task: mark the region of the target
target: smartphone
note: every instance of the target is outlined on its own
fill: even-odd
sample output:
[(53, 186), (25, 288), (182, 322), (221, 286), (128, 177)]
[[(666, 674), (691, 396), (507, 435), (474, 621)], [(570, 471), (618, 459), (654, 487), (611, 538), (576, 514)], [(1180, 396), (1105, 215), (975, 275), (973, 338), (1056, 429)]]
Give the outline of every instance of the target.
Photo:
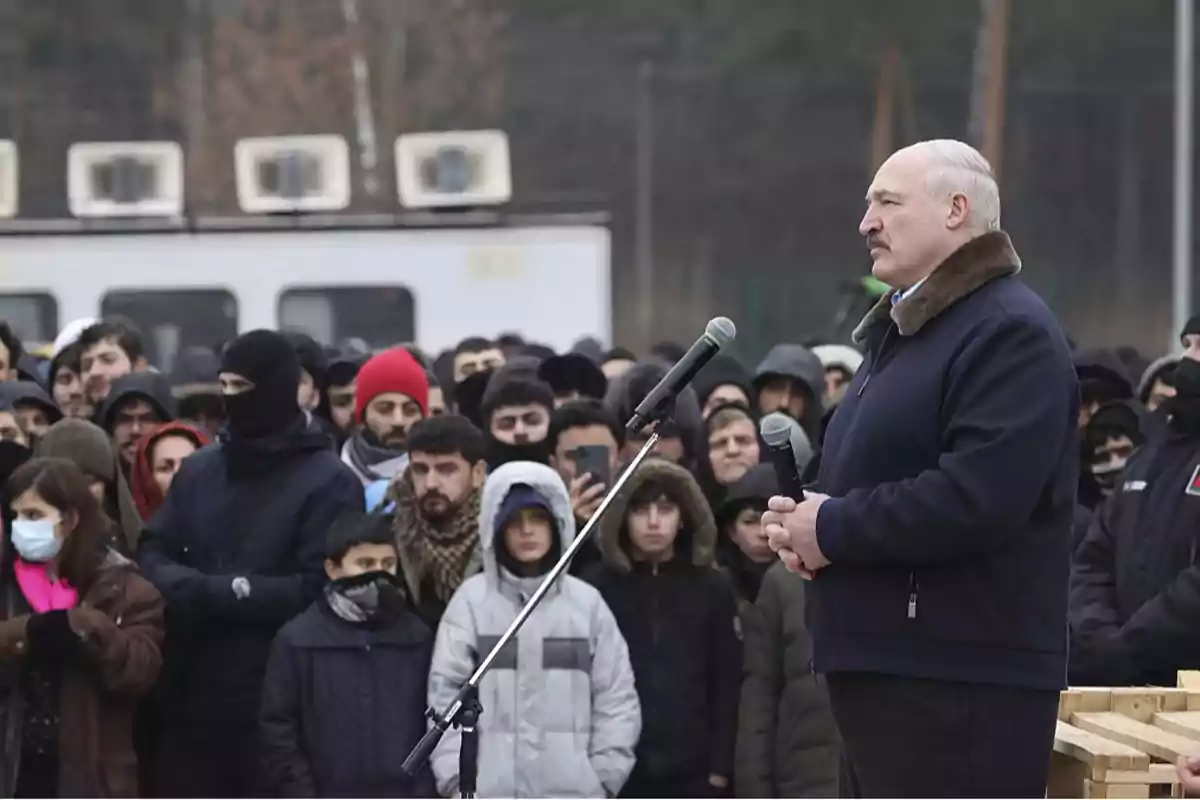
[(588, 485), (599, 483), (609, 486), (611, 477), (609, 468), (610, 462), (610, 453), (609, 448), (603, 445), (581, 445), (573, 451), (576, 467), (576, 475), (591, 474), (592, 478)]

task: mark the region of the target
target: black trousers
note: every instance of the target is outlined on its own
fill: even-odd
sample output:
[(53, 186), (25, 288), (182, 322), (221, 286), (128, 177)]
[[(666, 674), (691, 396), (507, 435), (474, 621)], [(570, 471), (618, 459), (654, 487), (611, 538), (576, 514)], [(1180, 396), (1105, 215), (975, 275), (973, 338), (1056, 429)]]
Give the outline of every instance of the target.
[(866, 673), (831, 673), (827, 677), (832, 707), (843, 742), (841, 797), (977, 797), (1044, 798), (1051, 761), (1059, 692), (914, 679)]

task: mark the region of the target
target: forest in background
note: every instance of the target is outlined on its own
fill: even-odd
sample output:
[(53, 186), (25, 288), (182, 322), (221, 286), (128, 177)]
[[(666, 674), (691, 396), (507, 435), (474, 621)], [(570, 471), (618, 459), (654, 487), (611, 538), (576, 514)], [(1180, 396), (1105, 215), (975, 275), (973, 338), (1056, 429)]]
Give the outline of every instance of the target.
[[(1153, 0), (585, 0), (0, 0), (0, 136), (17, 139), (21, 150), (22, 216), (66, 217), (65, 151), (73, 140), (173, 139), (186, 148), (188, 208), (196, 214), (236, 213), (231, 149), (241, 136), (338, 132), (359, 148), (356, 110), (370, 106), (374, 159), (356, 151), (354, 211), (396, 208), (391, 141), (406, 130), (502, 127), (511, 137), (516, 206), (610, 210), (614, 234), (614, 310), (618, 342), (635, 345), (662, 338), (689, 340), (708, 317), (719, 312), (738, 320), (743, 350), (753, 357), (769, 342), (825, 333), (842, 284), (866, 273), (869, 264), (856, 229), (865, 187), (882, 152), (923, 137), (981, 138), (980, 98), (997, 78), (1004, 220), (1027, 264), (1025, 277), (1049, 299), (1075, 338), (1096, 345), (1134, 343), (1154, 353), (1167, 341), (1169, 321), (1173, 2)], [(988, 12), (1005, 5), (1002, 58), (988, 58)], [(354, 59), (368, 67), (365, 86), (354, 82)]]

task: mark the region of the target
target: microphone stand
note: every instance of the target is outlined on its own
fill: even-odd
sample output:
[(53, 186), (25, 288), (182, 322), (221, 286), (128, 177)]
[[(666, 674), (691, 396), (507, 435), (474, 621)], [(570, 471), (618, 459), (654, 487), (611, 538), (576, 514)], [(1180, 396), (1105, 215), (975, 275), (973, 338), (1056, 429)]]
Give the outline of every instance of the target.
[[(475, 798), (478, 761), (478, 719), (483, 710), (478, 698), (479, 685), (501, 651), (516, 635), (585, 543), (617, 495), (635, 471), (650, 454), (659, 439), (658, 432), (651, 432), (650, 437), (606, 494), (599, 506), (505, 632), (462, 687), (448, 708), (439, 714), (434, 708), (427, 709), (426, 716), (433, 722), (432, 726), (410, 752), (401, 766), (403, 773), (411, 778), (429, 758), (433, 750), (452, 726), (462, 730), (459, 766), (459, 793), (462, 798)], [(667, 403), (652, 421), (664, 422), (670, 407)]]

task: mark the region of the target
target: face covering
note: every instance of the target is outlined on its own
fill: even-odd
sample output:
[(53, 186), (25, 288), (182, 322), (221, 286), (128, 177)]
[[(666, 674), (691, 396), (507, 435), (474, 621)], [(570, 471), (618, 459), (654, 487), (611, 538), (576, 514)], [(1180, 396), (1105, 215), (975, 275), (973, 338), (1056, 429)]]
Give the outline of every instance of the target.
[(1177, 395), (1166, 400), (1164, 404), (1170, 415), (1170, 427), (1186, 434), (1200, 434), (1200, 362), (1189, 358), (1182, 358), (1176, 367), (1174, 376)]
[(517, 461), (528, 461), (543, 464), (549, 464), (549, 455), (548, 438), (540, 441), (520, 444), (509, 444), (489, 436), (487, 444), (487, 463), (490, 471), (496, 469), (504, 464)]
[(380, 617), (391, 618), (404, 606), (397, 576), (385, 571), (372, 571), (356, 575), (331, 580), (326, 589), (326, 598), (334, 613), (347, 622), (356, 623), (368, 622)]
[(1093, 478), (1105, 496), (1111, 495), (1121, 474), (1127, 463), (1127, 459), (1115, 459), (1107, 462), (1092, 465), (1091, 470)]
[(61, 549), (61, 541), (55, 535), (55, 527), (59, 520), (46, 518), (39, 520), (17, 519), (12, 522), (12, 538), (13, 544), (21, 558), (26, 561), (38, 563), (47, 562), (55, 558)]

